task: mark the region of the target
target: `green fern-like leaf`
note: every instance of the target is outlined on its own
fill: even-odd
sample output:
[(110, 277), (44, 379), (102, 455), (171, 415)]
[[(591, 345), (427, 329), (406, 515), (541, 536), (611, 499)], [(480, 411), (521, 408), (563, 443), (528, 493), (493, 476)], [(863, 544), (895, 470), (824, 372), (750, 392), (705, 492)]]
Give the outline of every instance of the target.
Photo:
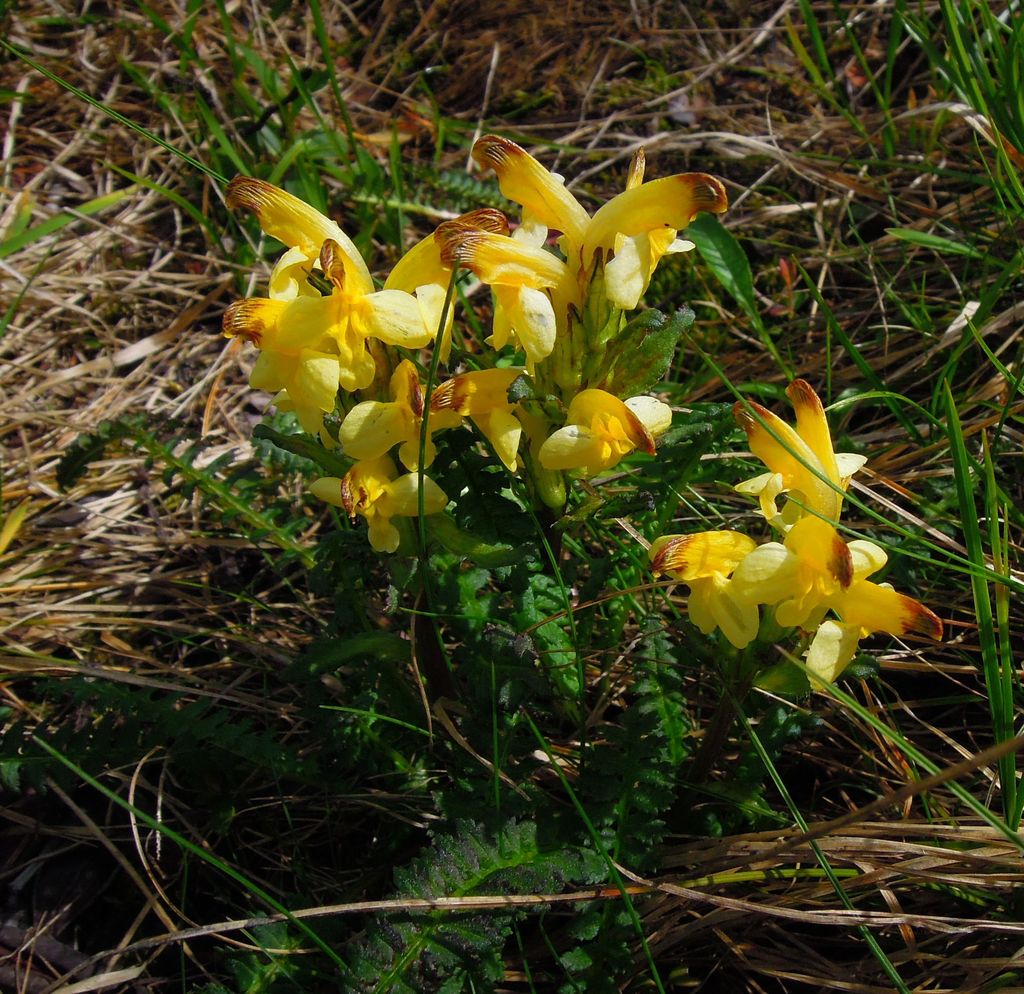
[[(433, 992), (441, 989), (486, 991), (502, 977), (502, 950), (517, 912), (459, 913), (446, 908), (424, 913), (379, 916), (367, 931), (366, 937), (350, 950), (348, 960), (352, 970), (350, 989), (362, 992)], [(499, 895), (545, 892), (560, 888), (566, 879), (578, 877), (581, 865), (571, 852), (545, 853), (538, 846), (536, 827), (532, 822), (510, 822), (493, 837), (475, 822), (459, 822), (454, 834), (440, 837), (426, 853), (395, 874), (400, 897), (424, 899), (488, 894)]]
[(133, 415), (122, 419), (101, 423), (94, 432), (81, 435), (71, 444), (57, 465), (56, 476), (58, 485), (62, 491), (66, 491), (81, 479), (92, 463), (104, 457), (107, 448), (140, 430), (145, 422), (142, 415)]

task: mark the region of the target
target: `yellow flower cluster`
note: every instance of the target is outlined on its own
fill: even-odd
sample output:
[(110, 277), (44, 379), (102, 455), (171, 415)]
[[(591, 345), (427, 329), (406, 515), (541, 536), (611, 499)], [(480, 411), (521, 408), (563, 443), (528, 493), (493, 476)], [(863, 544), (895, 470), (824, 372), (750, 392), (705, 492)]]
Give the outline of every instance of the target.
[[(718, 628), (738, 650), (747, 647), (759, 633), (759, 606), (773, 606), (776, 623), (813, 634), (804, 660), (811, 676), (833, 681), (853, 659), (860, 639), (874, 631), (900, 635), (915, 631), (940, 640), (943, 623), (930, 609), (889, 586), (868, 580), (888, 561), (884, 550), (868, 540), (845, 541), (836, 530), (844, 495), (852, 476), (866, 461), (861, 457), (834, 451), (822, 402), (807, 382), (797, 379), (786, 390), (796, 412), (795, 429), (759, 404), (737, 404), (733, 412), (746, 433), (753, 452), (770, 471), (737, 486), (738, 491), (758, 497), (760, 512), (783, 538), (760, 545), (742, 533), (725, 530), (660, 537), (649, 550), (653, 569), (690, 585), (689, 617), (705, 635)], [(776, 500), (784, 493), (789, 498), (780, 512)]]
[[(601, 364), (604, 340), (625, 324), (624, 312), (636, 308), (661, 257), (694, 247), (677, 236), (700, 211), (723, 212), (728, 204), (721, 181), (702, 173), (676, 175), (644, 184), (643, 154), (634, 159), (625, 190), (591, 216), (559, 179), (514, 142), (487, 135), (473, 146), (474, 160), (495, 172), (503, 194), (523, 208), (522, 222), (513, 230), (502, 212), (483, 208), (447, 222), (405, 254), (379, 290), (352, 241), (336, 223), (290, 194), (262, 180), (239, 176), (227, 187), (227, 206), (254, 212), (265, 232), (287, 246), (270, 275), (268, 297), (240, 300), (226, 309), (224, 335), (244, 338), (259, 349), (250, 385), (273, 392), (278, 409), (294, 411), (302, 426), (356, 461), (344, 478), (319, 479), (311, 489), (322, 498), (368, 520), (370, 542), (377, 550), (394, 551), (400, 542), (392, 517), (416, 515), (420, 508), (419, 479), (425, 480), (422, 505), (428, 514), (444, 510), (448, 497), (421, 472), (421, 436), (425, 436), (424, 467), (434, 459), (433, 433), (471, 422), (511, 473), (525, 466), (534, 494), (554, 508), (565, 501), (564, 473), (588, 478), (611, 469), (633, 450), (654, 454), (655, 440), (671, 423), (670, 408), (653, 397), (619, 397), (601, 387), (607, 371)], [(447, 288), (456, 269), (466, 269), (493, 291), (492, 355), (474, 357), (483, 368), (461, 372), (437, 384), (428, 403), (416, 359), (418, 350), (435, 341), (441, 361), (448, 362), (452, 330), (451, 318), (441, 327)], [(340, 404), (346, 413), (336, 441), (324, 431), (324, 416), (337, 410), (340, 390), (357, 396)], [(521, 377), (534, 403), (510, 400), (510, 388)], [(508, 345), (521, 357), (515, 366), (497, 353)], [(408, 474), (400, 476), (390, 454), (394, 448)], [(548, 247), (549, 231), (557, 233), (556, 248)]]

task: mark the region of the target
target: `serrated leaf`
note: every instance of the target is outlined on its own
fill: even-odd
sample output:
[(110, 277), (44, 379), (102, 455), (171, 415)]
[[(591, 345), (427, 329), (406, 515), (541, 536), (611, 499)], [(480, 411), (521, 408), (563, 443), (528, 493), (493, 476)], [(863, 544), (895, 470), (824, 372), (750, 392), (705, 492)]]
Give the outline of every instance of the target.
[(604, 361), (607, 372), (603, 379), (594, 385), (622, 398), (648, 393), (665, 375), (672, 364), (681, 335), (694, 321), (694, 311), (684, 308), (669, 316), (653, 309), (644, 311), (634, 317), (608, 344)]
[(278, 431), (264, 424), (260, 424), (253, 429), (252, 436), (254, 441), (267, 441), (278, 448), (312, 462), (330, 476), (343, 477), (349, 468), (349, 462), (324, 448), (322, 444), (311, 436), (299, 433), (287, 434)]
[(514, 546), (503, 543), (489, 543), (461, 528), (448, 515), (439, 514), (430, 517), (428, 528), (430, 537), (434, 538), (449, 551), (465, 559), (488, 568), (513, 565), (524, 560), (530, 550), (524, 545)]
[(56, 478), (59, 488), (65, 492), (82, 477), (91, 463), (103, 458), (107, 446), (133, 434), (137, 429), (140, 423), (138, 418), (130, 417), (116, 421), (101, 423), (95, 432), (81, 435), (71, 444), (57, 465)]

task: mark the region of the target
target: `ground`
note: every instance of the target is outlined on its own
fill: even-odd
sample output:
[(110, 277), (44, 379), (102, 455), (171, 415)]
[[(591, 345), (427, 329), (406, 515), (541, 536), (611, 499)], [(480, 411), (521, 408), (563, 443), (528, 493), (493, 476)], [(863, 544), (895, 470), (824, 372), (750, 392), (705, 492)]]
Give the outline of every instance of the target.
[[(859, 712), (823, 698), (796, 710), (817, 716), (776, 751), (792, 796), (809, 824), (799, 830), (775, 798), (776, 827), (737, 819), (703, 835), (665, 837), (653, 895), (637, 904), (649, 952), (678, 987), (753, 991), (894, 990), (864, 934), (875, 935), (913, 990), (983, 990), (1019, 979), (1018, 837), (1000, 829), (999, 757), (982, 751), (1013, 735), (993, 731), (985, 659), (1020, 637), (1020, 611), (995, 584), (995, 626), (978, 619), (978, 562), (1012, 577), (1020, 524), (1020, 225), (1011, 173), (1022, 150), (956, 92), (919, 35), (942, 37), (939, 13), (921, 24), (904, 4), (715, 3), (705, 11), (652, 2), (454, 3), (80, 5), (76, 13), (35, 1), (4, 12), (0, 94), (6, 116), (0, 184), (0, 421), (4, 530), (0, 535), (3, 706), (0, 986), (22, 991), (265, 990), (279, 982), (251, 952), (282, 944), (298, 961), (311, 940), (297, 930), (252, 937), (236, 922), (280, 904), (292, 909), (394, 898), (390, 868), (407, 863), (434, 818), (430, 753), (416, 788), (377, 758), (354, 780), (329, 706), (370, 707), (345, 695), (350, 658), (318, 663), (360, 596), (380, 630), (390, 623), (388, 594), (378, 566), (353, 567), (352, 592), (313, 563), (313, 549), (337, 524), (306, 492), (305, 470), (251, 437), (270, 400), (247, 387), (253, 353), (219, 333), (223, 308), (266, 278), (263, 248), (224, 208), (222, 179), (291, 159), (295, 182), (318, 190), (382, 275), (398, 252), (443, 219), (498, 193), (492, 180), (467, 171), (472, 138), (496, 131), (532, 148), (591, 207), (622, 187), (631, 154), (644, 145), (651, 176), (698, 169), (723, 177), (732, 203), (724, 222), (751, 262), (751, 287), (724, 286), (698, 265), (658, 274), (649, 303), (695, 308), (696, 327), (670, 378), (678, 406), (733, 401), (732, 385), (780, 408), (784, 383), (799, 374), (840, 406), (832, 427), (871, 458), (854, 494), (920, 543), (888, 578), (933, 606), (947, 626), (944, 644), (874, 642), (882, 676), (850, 683)], [(506, 951), (503, 990), (531, 990), (524, 966), (548, 955), (527, 925)], [(976, 495), (986, 543), (992, 515), (1002, 520), (1008, 557), (976, 552), (962, 526)], [(844, 879), (857, 870), (854, 906), (843, 908), (828, 880), (790, 871), (816, 865), (821, 852)], [(699, 737), (717, 700), (697, 669), (682, 677)], [(739, 730), (721, 755), (715, 782), (725, 793), (749, 751)], [(738, 507), (737, 497), (705, 476), (689, 497)], [(328, 945), (359, 928), (349, 913), (323, 926)], [(637, 942), (634, 973), (615, 980), (640, 988), (648, 960)], [(185, 936), (188, 928), (229, 920), (215, 938)], [(457, 752), (461, 733), (450, 721), (439, 733)], [(156, 827), (175, 830), (192, 849), (162, 840)], [(953, 487), (967, 466), (977, 495)], [(352, 532), (342, 532), (338, 554), (352, 557)], [(332, 141), (353, 155), (341, 165)]]

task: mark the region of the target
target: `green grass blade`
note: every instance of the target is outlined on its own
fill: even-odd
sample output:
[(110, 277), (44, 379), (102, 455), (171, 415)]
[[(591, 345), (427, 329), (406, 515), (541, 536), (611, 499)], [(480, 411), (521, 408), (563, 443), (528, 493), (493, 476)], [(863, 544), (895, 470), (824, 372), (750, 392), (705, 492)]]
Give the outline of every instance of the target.
[[(984, 676), (995, 742), (1001, 742), (1013, 737), (1013, 701), (1004, 682), (988, 584), (985, 577), (987, 566), (975, 495), (975, 473), (968, 457), (961, 424), (952, 392), (947, 382), (945, 386), (947, 432), (953, 466), (954, 483), (959, 504), (965, 543), (971, 563), (977, 568), (970, 575)], [(999, 765), (1004, 814), (1009, 818), (1016, 806), (1012, 756)]]
[(31, 68), (87, 104), (99, 110), (114, 120), (180, 159), (225, 186), (228, 182), (227, 178), (206, 164), (182, 151), (153, 132), (143, 127), (136, 122), (103, 103), (36, 62), (5, 39), (0, 36), (0, 47)]
[(347, 970), (346, 964), (330, 945), (304, 921), (295, 917), (290, 911), (257, 883), (218, 858), (201, 846), (197, 845), (145, 811), (130, 804), (50, 744), (37, 736), (32, 736), (35, 744), (111, 802), (130, 814), (141, 823), (232, 880), (285, 918), (308, 937), (341, 970)]
[(92, 216), (120, 203), (137, 192), (137, 187), (133, 185), (95, 198), (81, 205), (72, 212), (62, 212), (0, 243), (0, 260), (50, 235), (83, 218)]
[[(804, 834), (808, 834), (808, 825), (761, 741), (746, 715), (739, 709), (739, 715), (756, 752), (797, 825)], [(904, 983), (898, 972), (868, 927), (860, 924), (857, 930), (896, 989), (903, 994), (910, 994), (910, 990)], [(839, 876), (816, 841), (811, 839), (809, 844), (818, 862), (840, 901), (847, 910), (854, 911), (855, 906), (843, 886)]]

